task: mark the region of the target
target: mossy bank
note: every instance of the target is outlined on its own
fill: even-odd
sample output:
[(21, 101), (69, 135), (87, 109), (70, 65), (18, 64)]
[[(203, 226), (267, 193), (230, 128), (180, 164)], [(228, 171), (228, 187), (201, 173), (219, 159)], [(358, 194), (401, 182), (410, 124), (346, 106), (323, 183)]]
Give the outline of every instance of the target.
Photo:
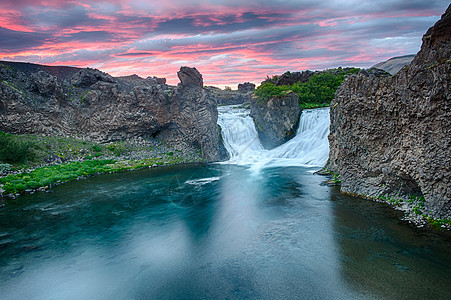
[(157, 140), (151, 141), (133, 141), (102, 144), (80, 140), (75, 138), (53, 137), (33, 135), (13, 135), (0, 133), (0, 141), (2, 150), (0, 154), (0, 196), (16, 197), (25, 192), (46, 191), (54, 185), (98, 174), (119, 172), (138, 169), (179, 164), (205, 162), (198, 151), (198, 155), (186, 154), (172, 148), (164, 143)]

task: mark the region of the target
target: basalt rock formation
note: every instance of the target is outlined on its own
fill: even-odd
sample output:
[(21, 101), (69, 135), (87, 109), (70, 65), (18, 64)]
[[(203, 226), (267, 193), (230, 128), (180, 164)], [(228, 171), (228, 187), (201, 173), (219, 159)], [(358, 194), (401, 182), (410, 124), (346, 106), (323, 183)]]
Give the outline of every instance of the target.
[(335, 94), (335, 100), (331, 103), (330, 150), (328, 168), (339, 174), (342, 181), (342, 192), (370, 197), (387, 196), (406, 197), (410, 195), (424, 196), (425, 200), (424, 205), (429, 215), (439, 218), (451, 218), (451, 30), (451, 5), (440, 20), (424, 35), (421, 49), (410, 64), (391, 77), (381, 77), (361, 72), (358, 76), (349, 76)]
[(210, 92), (210, 98), (215, 101), (219, 105), (246, 105), (244, 106), (250, 105), (251, 100), (254, 94), (253, 90), (246, 91), (244, 90), (224, 90), (214, 87), (209, 86), (205, 88)]
[(266, 101), (258, 99), (253, 99), (251, 102), (251, 117), (253, 118), (260, 141), (265, 149), (272, 149), (284, 143), (296, 135), (296, 131), (299, 123), (299, 119), (301, 111), (298, 101), (298, 95), (294, 93), (289, 93), (288, 95), (269, 99)]
[(107, 142), (130, 139), (152, 139), (156, 138), (171, 144), (174, 148), (189, 153), (201, 153), (203, 158), (208, 161), (226, 159), (220, 155), (220, 144), (217, 126), (217, 111), (215, 103), (207, 97), (208, 91), (202, 88), (202, 77), (196, 69), (182, 67), (179, 73), (181, 84), (177, 88), (165, 85), (165, 79), (153, 77), (141, 78), (135, 75), (116, 78), (98, 70), (89, 68), (83, 69), (67, 67), (53, 67), (24, 63), (0, 62), (0, 130), (10, 133), (19, 134), (27, 133), (78, 137), (98, 142)]

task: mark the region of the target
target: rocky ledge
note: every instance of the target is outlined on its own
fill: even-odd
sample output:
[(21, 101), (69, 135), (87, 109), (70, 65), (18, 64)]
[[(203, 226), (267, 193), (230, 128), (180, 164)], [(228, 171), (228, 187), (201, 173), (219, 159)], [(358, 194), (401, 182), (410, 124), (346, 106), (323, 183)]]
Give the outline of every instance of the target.
[(83, 69), (67, 67), (55, 67), (24, 63), (0, 62), (0, 130), (8, 133), (19, 134), (29, 133), (56, 136), (69, 136), (103, 143), (140, 138), (146, 140), (158, 139), (165, 142), (172, 147), (185, 153), (201, 154), (205, 161), (216, 161), (225, 159), (217, 128), (217, 112), (216, 103), (210, 98), (207, 90), (203, 88), (202, 75), (194, 68), (182, 67), (178, 73), (181, 82), (178, 87), (167, 86), (165, 79), (153, 77), (141, 78), (137, 76), (115, 77), (95, 69)]
[(347, 78), (335, 94), (335, 100), (331, 103), (330, 150), (328, 168), (339, 175), (342, 182), (341, 189), (344, 193), (376, 199), (422, 199), (416, 207), (420, 216), (447, 219), (451, 217), (451, 26), (451, 5), (440, 20), (424, 34), (422, 48), (410, 64), (391, 77), (379, 76), (365, 72)]
[(238, 90), (225, 89), (223, 90), (219, 88), (211, 86), (204, 87), (211, 93), (209, 97), (215, 101), (219, 105), (240, 105), (249, 106), (252, 99), (254, 95), (255, 85), (251, 83), (247, 82), (238, 85)]

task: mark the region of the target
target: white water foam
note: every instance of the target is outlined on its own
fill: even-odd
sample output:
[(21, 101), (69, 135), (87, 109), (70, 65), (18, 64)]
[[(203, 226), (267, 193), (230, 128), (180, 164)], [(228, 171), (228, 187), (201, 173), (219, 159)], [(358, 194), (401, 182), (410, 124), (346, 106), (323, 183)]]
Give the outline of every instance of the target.
[(311, 109), (307, 109), (302, 112), (296, 136), (284, 144), (271, 150), (264, 149), (260, 142), (252, 119), (249, 115), (250, 111), (246, 109), (239, 108), (235, 106), (224, 106), (218, 108), (219, 114), (218, 123), (221, 127), (224, 144), (231, 157), (229, 161), (224, 162), (229, 164), (246, 165), (254, 169), (260, 169), (265, 167), (284, 166), (296, 166), (319, 167), (324, 166), (327, 161), (329, 153), (328, 137), (330, 120), (329, 117), (329, 108)]
[(189, 180), (184, 183), (191, 185), (196, 185), (200, 186), (203, 185), (216, 181), (220, 179), (220, 177), (211, 177), (209, 178), (205, 178), (193, 180)]

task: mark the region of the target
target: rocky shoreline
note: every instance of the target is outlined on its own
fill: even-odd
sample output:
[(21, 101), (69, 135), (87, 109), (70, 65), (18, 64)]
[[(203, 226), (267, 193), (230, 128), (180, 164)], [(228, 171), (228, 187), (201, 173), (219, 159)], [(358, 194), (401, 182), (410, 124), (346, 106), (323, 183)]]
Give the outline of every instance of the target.
[(322, 183), (325, 185), (339, 187), (341, 194), (349, 196), (367, 201), (371, 201), (386, 204), (395, 210), (403, 212), (403, 215), (400, 220), (404, 221), (416, 228), (425, 229), (429, 229), (448, 232), (451, 231), (451, 219), (447, 219), (433, 218), (424, 212), (424, 197), (409, 196), (408, 198), (399, 196), (389, 197), (382, 196), (374, 197), (352, 193), (345, 192), (341, 190), (342, 183), (339, 175), (324, 167), (324, 168), (314, 173), (329, 178)]

